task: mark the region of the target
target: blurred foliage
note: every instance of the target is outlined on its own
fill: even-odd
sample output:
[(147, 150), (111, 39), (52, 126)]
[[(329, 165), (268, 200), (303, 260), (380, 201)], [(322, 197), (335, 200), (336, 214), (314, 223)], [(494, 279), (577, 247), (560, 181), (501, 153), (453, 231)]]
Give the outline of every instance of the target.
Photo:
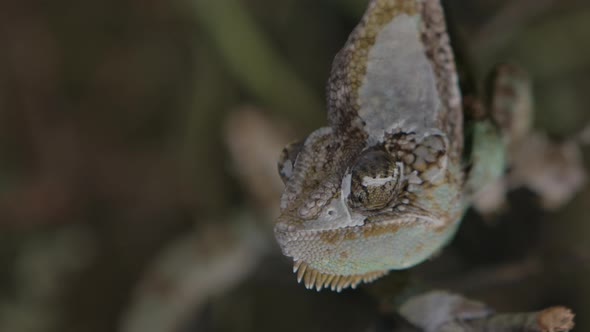
[[(262, 107), (268, 116), (287, 125), (300, 137), (324, 123), (324, 85), (333, 58), (362, 14), (367, 0), (181, 0), (0, 1), (0, 292), (0, 331), (116, 331), (136, 283), (157, 251), (211, 217), (218, 221), (251, 203), (245, 190), (239, 185), (222, 139), (224, 122), (231, 110), (246, 104)], [(537, 106), (536, 126), (563, 138), (590, 122), (590, 3), (582, 0), (477, 0), (448, 0), (449, 13), (479, 81), (497, 61), (510, 59), (529, 70), (534, 80)], [(449, 270), (466, 271), (534, 255), (547, 260), (540, 272), (488, 290), (479, 288), (465, 290), (503, 310), (524, 310), (559, 303), (573, 307), (580, 331), (590, 330), (590, 225), (587, 214), (590, 195), (588, 188), (565, 208), (557, 212), (543, 213), (528, 192), (515, 192), (510, 212), (491, 225), (473, 216), (466, 222), (448, 256), (419, 268), (424, 273), (435, 273), (443, 281)], [(270, 259), (274, 272), (264, 271), (241, 284), (233, 293), (215, 299), (205, 312), (194, 313), (195, 326), (216, 326), (229, 331), (292, 329), (357, 331), (377, 317), (376, 304), (363, 292), (312, 294), (296, 286), (287, 266), (277, 252)], [(379, 326), (391, 323), (381, 318)]]

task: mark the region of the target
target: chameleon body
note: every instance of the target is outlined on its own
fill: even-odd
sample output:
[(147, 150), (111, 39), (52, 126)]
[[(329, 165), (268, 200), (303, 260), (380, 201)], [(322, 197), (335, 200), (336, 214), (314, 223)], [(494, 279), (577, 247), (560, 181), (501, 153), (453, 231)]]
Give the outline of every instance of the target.
[[(281, 201), (281, 213), (275, 225), (276, 238), (284, 254), (293, 259), (298, 278), (309, 288), (338, 290), (374, 280), (392, 270), (409, 268), (426, 260), (448, 243), (456, 231), (476, 185), (470, 184), (465, 160), (463, 110), (457, 72), (441, 6), (439, 0), (372, 0), (360, 22), (335, 58), (327, 86), (328, 126), (314, 131), (301, 143), (291, 144), (285, 148), (279, 162), (279, 171), (286, 185)], [(468, 167), (478, 175), (478, 182), (491, 181), (504, 170), (503, 149), (499, 147), (490, 158), (483, 152), (484, 163)], [(490, 135), (499, 138), (497, 129), (489, 124), (473, 128), (475, 135)], [(474, 144), (486, 144), (489, 139), (473, 139)]]

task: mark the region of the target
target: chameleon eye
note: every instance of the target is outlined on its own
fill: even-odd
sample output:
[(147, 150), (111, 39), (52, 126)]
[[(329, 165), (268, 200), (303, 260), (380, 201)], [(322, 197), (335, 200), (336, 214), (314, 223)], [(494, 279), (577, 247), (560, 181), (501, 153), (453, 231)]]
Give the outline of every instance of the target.
[(289, 144), (283, 149), (279, 158), (278, 165), (278, 171), (282, 180), (285, 185), (292, 176), (296, 160), (303, 145), (303, 142), (294, 142)]
[(400, 170), (398, 165), (389, 153), (380, 150), (368, 151), (360, 157), (352, 169), (351, 176), (351, 181), (350, 194), (348, 198), (348, 202), (349, 206), (366, 210), (376, 210), (385, 208), (392, 202), (395, 197), (399, 187), (400, 177)]

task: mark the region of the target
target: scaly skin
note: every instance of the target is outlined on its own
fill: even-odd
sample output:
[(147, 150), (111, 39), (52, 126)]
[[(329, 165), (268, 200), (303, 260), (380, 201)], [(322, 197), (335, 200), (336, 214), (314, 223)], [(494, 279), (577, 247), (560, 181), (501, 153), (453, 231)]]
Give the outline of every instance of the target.
[[(452, 238), (476, 188), (497, 178), (504, 170), (504, 147), (498, 128), (488, 119), (474, 127), (473, 149), (484, 149), (489, 141), (494, 153), (464, 151), (464, 133), (462, 104), (454, 58), (446, 29), (443, 11), (438, 0), (373, 0), (341, 51), (336, 55), (327, 87), (329, 125), (310, 134), (304, 142), (287, 146), (279, 162), (279, 171), (286, 185), (281, 202), (281, 213), (275, 226), (275, 234), (284, 254), (294, 259), (298, 281), (303, 280), (308, 288), (339, 290), (373, 280), (392, 270), (409, 268), (429, 258)], [(470, 181), (466, 169), (475, 170), (476, 180)], [(472, 166), (482, 157), (484, 162)]]

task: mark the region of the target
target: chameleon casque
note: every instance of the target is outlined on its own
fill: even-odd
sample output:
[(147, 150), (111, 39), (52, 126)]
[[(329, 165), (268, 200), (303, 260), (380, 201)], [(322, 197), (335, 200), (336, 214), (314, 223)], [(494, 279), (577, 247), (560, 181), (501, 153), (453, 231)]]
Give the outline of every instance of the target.
[(328, 125), (313, 132), (302, 142), (288, 145), (283, 151), (279, 164), (279, 172), (286, 185), (281, 201), (281, 212), (275, 226), (275, 235), (284, 255), (293, 258), (298, 281), (303, 281), (308, 288), (340, 290), (377, 279), (389, 271), (409, 268), (426, 260), (451, 240), (478, 187), (495, 180), (505, 171), (504, 132), (490, 116), (478, 119), (470, 130), (464, 122), (464, 109), (454, 57), (446, 27), (443, 10), (439, 0), (372, 0), (360, 22), (334, 60), (327, 86)]

